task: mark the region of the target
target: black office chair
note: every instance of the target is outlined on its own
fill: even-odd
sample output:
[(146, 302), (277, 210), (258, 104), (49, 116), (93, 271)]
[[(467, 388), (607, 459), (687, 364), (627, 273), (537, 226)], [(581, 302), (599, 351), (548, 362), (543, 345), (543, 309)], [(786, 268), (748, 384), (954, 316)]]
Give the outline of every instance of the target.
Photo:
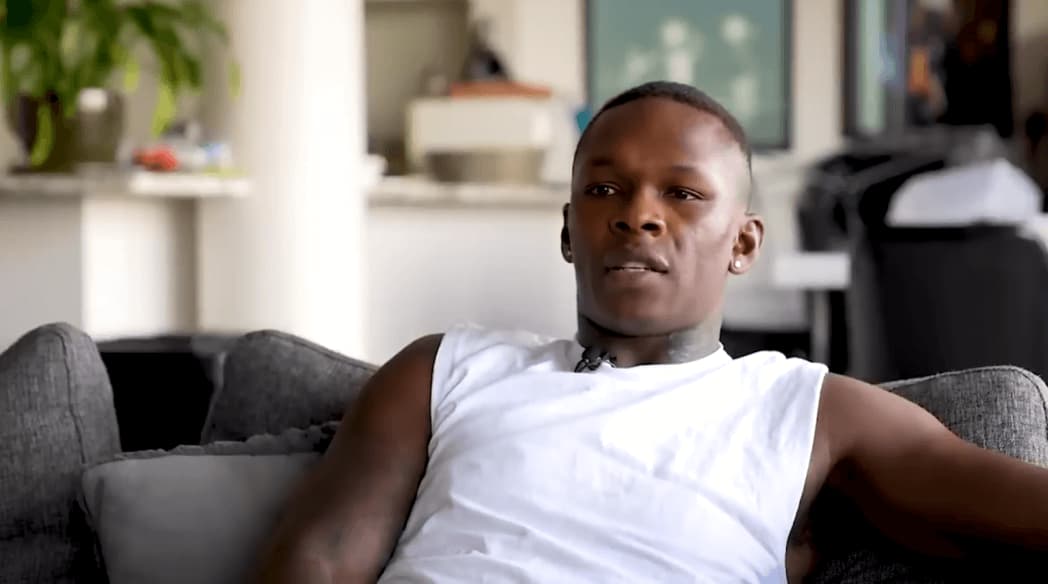
[(1017, 365), (1042, 376), (1048, 373), (1048, 255), (1041, 241), (1022, 235), (1017, 228), (1008, 226), (978, 226), (958, 228), (891, 228), (882, 226), (868, 229), (853, 240), (851, 279), (847, 302), (850, 374), (870, 382), (921, 376), (951, 370), (990, 365)]

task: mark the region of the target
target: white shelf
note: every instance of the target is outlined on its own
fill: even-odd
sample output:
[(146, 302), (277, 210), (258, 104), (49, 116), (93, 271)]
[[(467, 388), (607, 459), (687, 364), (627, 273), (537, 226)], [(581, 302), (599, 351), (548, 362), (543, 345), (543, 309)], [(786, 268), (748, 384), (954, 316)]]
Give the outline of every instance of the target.
[(532, 207), (558, 209), (569, 200), (569, 187), (548, 185), (521, 185), (486, 183), (444, 183), (420, 176), (384, 176), (369, 191), (369, 203), (373, 206), (416, 206), (420, 207), (441, 206), (468, 207)]
[(241, 177), (230, 177), (201, 173), (164, 173), (144, 171), (124, 172), (94, 172), (78, 174), (16, 174), (0, 176), (0, 196), (51, 196), (64, 197), (125, 196), (198, 199), (205, 198), (240, 197), (247, 195), (250, 189), (249, 180)]

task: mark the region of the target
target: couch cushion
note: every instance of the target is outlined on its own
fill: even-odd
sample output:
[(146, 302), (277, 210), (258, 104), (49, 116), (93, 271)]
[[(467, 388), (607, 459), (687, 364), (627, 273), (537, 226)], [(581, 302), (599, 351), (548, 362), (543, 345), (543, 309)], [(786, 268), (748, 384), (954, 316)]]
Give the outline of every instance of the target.
[[(1048, 390), (1041, 379), (1025, 370), (1013, 367), (987, 367), (883, 384), (885, 388), (925, 408), (959, 436), (985, 448), (993, 449), (1041, 466), (1048, 466)], [(863, 523), (856, 510), (842, 501), (820, 501), (819, 516), (826, 519), (828, 532), (816, 537), (824, 545), (830, 545), (831, 560), (825, 564), (813, 581), (820, 583), (872, 584), (904, 581), (913, 583), (982, 581), (980, 574), (994, 581), (1007, 581), (1006, 570), (1020, 570), (1032, 563), (1043, 565), (1046, 559), (1011, 553), (1006, 561), (1002, 555), (988, 554), (986, 558), (961, 565), (919, 559), (895, 547), (868, 528), (855, 528)]]
[(103, 363), (92, 340), (69, 324), (51, 324), (27, 333), (0, 356), (0, 503), (0, 582), (71, 582), (76, 574), (87, 580), (94, 558), (92, 539), (77, 513), (76, 497), (82, 465), (106, 458), (120, 450), (111, 390)]
[(201, 439), (204, 444), (218, 440), (241, 440), (256, 434), (279, 432), (287, 428), (303, 427), (340, 419), (346, 404), (352, 399), (375, 370), (375, 366), (347, 357), (295, 336), (275, 331), (260, 331), (243, 336), (226, 356), (223, 387), (213, 399)]
[(82, 476), (82, 502), (98, 539), (110, 584), (184, 582), (221, 584), (245, 581), (245, 573), (257, 556), (258, 548), (272, 529), (284, 500), (296, 481), (319, 456), (333, 437), (337, 422), (304, 430), (291, 430), (278, 435), (256, 436), (245, 442), (217, 442), (204, 446), (181, 447), (171, 451), (149, 451), (122, 455), (87, 469)]

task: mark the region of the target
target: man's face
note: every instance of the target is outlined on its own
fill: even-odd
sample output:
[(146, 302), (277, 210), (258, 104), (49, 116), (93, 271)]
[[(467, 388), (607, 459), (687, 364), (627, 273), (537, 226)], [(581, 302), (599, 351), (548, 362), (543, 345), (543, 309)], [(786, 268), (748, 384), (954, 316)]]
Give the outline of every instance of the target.
[(719, 314), (728, 272), (742, 273), (755, 260), (763, 230), (759, 218), (747, 215), (744, 199), (749, 180), (744, 155), (717, 117), (665, 98), (645, 98), (610, 109), (596, 119), (581, 144), (573, 171), (571, 203), (566, 212), (565, 258), (575, 264), (579, 313), (604, 328), (623, 335), (636, 336), (665, 334), (691, 328)]

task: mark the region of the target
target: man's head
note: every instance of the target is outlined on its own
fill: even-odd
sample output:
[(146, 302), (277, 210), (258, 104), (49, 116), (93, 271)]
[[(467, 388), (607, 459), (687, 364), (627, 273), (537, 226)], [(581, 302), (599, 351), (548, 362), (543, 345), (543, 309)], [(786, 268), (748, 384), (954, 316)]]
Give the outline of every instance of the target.
[(731, 114), (713, 99), (693, 87), (667, 82), (655, 82), (636, 87), (607, 102), (580, 137), (573, 163), (571, 203), (566, 209), (561, 252), (576, 268), (579, 314), (606, 330), (626, 336), (647, 336), (674, 333), (719, 320), (726, 276), (746, 272), (756, 259), (763, 235), (763, 223), (747, 211), (751, 189), (750, 150), (743, 130)]

